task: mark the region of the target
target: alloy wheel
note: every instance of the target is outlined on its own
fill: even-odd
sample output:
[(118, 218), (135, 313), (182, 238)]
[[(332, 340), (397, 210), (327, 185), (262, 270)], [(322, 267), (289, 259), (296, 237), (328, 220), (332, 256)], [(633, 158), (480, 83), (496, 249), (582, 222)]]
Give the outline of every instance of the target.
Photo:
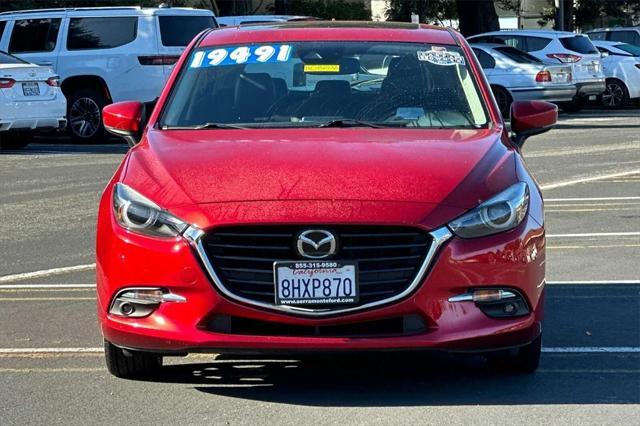
[(97, 103), (92, 99), (88, 97), (77, 98), (73, 104), (69, 113), (69, 125), (74, 133), (80, 138), (87, 139), (95, 135), (99, 129), (101, 117), (101, 110)]
[(602, 96), (602, 101), (605, 106), (610, 107), (621, 107), (624, 100), (624, 89), (617, 82), (611, 82), (606, 84), (606, 89)]

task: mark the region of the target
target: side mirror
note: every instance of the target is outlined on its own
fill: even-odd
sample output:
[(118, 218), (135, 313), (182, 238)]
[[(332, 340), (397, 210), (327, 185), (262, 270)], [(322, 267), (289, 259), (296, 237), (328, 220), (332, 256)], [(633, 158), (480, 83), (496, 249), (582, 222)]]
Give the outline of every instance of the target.
[(102, 115), (104, 127), (109, 132), (126, 140), (129, 146), (133, 146), (139, 142), (144, 127), (143, 122), (143, 117), (145, 110), (144, 104), (136, 101), (125, 101), (108, 105), (103, 108)]
[(511, 129), (513, 133), (512, 139), (515, 144), (522, 147), (527, 138), (531, 136), (543, 133), (551, 129), (556, 124), (558, 116), (558, 107), (554, 104), (542, 101), (514, 101), (511, 107)]

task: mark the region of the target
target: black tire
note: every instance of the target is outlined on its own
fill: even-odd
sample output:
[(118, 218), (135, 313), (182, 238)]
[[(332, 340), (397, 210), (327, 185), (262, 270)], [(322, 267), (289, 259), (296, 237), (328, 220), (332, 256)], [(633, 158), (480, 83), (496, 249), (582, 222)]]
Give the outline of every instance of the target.
[(158, 355), (149, 353), (125, 350), (118, 347), (105, 340), (104, 344), (106, 365), (109, 372), (116, 377), (128, 379), (152, 378), (160, 372), (162, 365), (162, 357)]
[(558, 105), (562, 110), (566, 112), (573, 113), (578, 112), (582, 110), (586, 104), (586, 97), (575, 97), (572, 102), (567, 102), (559, 103)]
[(67, 100), (67, 118), (68, 122), (67, 127), (68, 132), (74, 142), (84, 143), (97, 142), (104, 140), (107, 136), (102, 123), (102, 109), (108, 102), (105, 96), (97, 90), (91, 89), (80, 89), (71, 93)]
[(510, 116), (510, 110), (513, 100), (508, 90), (500, 86), (491, 86), (491, 88), (499, 108), (502, 114), (503, 118), (508, 119)]
[(617, 109), (625, 107), (629, 102), (629, 93), (627, 87), (622, 81), (615, 79), (608, 79), (606, 82), (606, 90), (602, 94), (600, 98), (602, 106), (606, 108)]
[(27, 146), (30, 142), (30, 138), (29, 134), (25, 132), (20, 132), (11, 131), (7, 132), (0, 132), (0, 150), (14, 150), (21, 149)]
[(509, 365), (514, 372), (528, 374), (535, 372), (539, 365), (541, 353), (541, 346), (542, 336), (540, 335), (532, 342), (518, 349), (516, 353), (510, 360)]

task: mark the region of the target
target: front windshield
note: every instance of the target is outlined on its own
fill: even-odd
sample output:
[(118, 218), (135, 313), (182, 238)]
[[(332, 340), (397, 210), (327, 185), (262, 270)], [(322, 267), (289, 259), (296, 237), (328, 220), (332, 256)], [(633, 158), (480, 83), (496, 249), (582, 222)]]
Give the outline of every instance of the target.
[(483, 102), (460, 48), (452, 46), (408, 43), (330, 42), (294, 42), (296, 43), (209, 47), (196, 50), (192, 53), (164, 110), (160, 124), (161, 128), (234, 128), (352, 126), (442, 128), (477, 128), (487, 125), (487, 117)]

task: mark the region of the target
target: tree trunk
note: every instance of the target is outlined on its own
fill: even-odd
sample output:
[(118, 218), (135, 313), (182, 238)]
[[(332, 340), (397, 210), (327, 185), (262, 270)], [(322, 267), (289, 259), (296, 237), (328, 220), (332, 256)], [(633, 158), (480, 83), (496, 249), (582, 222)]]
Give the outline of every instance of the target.
[(466, 37), (490, 31), (500, 30), (498, 17), (495, 8), (493, 0), (456, 0), (458, 10), (460, 31)]

